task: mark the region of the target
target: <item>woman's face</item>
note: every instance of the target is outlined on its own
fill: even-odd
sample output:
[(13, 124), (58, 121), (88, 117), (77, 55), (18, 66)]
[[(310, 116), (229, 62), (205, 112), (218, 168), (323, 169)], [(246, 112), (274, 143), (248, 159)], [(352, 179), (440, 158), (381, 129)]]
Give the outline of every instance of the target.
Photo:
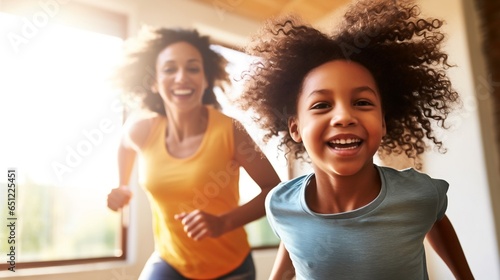
[(360, 64), (343, 60), (335, 60), (323, 64), (315, 68), (308, 73), (303, 82), (297, 105), (297, 116), (290, 119), (289, 126), (292, 137), (296, 142), (302, 142), (310, 157), (316, 171), (338, 176), (350, 176), (358, 174), (367, 167), (372, 168), (373, 158), (386, 132), (381, 100), (376, 83), (371, 73)]
[(156, 80), (152, 88), (153, 91), (159, 93), (165, 104), (166, 110), (175, 110), (188, 111), (196, 107), (201, 106), (204, 92), (207, 87), (207, 83), (204, 71), (203, 63), (203, 59), (200, 52), (193, 46), (186, 42), (177, 42), (168, 46), (162, 51), (158, 55), (156, 63)]

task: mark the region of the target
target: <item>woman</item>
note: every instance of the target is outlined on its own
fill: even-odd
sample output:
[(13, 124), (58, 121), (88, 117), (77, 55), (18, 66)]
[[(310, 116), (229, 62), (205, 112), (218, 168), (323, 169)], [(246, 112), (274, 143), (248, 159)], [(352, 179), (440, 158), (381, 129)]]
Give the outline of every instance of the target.
[[(119, 86), (134, 97), (138, 97), (142, 105), (154, 114), (148, 117), (128, 119), (119, 149), (119, 187), (112, 190), (108, 197), (108, 207), (115, 211), (125, 206), (130, 200), (129, 178), (136, 156), (139, 161), (139, 182), (146, 192), (151, 204), (155, 242), (155, 251), (141, 274), (140, 279), (220, 279), (237, 276), (241, 279), (255, 279), (255, 271), (246, 234), (242, 226), (265, 215), (264, 200), (268, 191), (279, 183), (279, 178), (269, 162), (256, 147), (253, 141), (237, 122), (218, 111), (219, 105), (214, 95), (213, 87), (229, 80), (225, 70), (226, 62), (224, 58), (210, 49), (209, 38), (199, 35), (197, 31), (159, 28), (143, 30), (138, 38), (128, 44), (125, 62), (118, 72), (117, 79)], [(239, 195), (238, 184), (240, 166), (244, 168), (261, 188), (260, 194), (244, 205), (238, 206)]]

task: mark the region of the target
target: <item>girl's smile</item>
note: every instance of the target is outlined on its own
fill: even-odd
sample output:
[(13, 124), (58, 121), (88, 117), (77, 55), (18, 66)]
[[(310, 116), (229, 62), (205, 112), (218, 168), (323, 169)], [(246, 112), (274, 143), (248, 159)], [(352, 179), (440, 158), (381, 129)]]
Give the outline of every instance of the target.
[(357, 152), (357, 151), (361, 146), (363, 142), (363, 140), (359, 138), (355, 135), (349, 134), (345, 135), (338, 135), (332, 138), (332, 140), (328, 141), (327, 144), (332, 150), (340, 156), (345, 155), (343, 156), (348, 156), (352, 155)]

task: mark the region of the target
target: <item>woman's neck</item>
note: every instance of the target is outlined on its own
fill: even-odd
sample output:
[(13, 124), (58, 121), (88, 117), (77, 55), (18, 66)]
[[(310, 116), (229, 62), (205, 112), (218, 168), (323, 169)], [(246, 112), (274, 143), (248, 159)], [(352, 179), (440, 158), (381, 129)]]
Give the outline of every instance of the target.
[(203, 135), (206, 130), (208, 122), (208, 109), (204, 106), (200, 106), (188, 111), (167, 110), (166, 116), (167, 120), (167, 125), (166, 138), (172, 141), (172, 140), (179, 143), (183, 142), (186, 139)]

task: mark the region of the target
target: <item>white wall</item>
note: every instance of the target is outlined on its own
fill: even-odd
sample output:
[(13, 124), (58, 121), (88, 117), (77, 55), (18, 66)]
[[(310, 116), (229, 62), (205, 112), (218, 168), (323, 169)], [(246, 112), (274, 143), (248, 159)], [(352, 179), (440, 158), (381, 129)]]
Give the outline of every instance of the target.
[[(444, 178), (450, 182), (448, 214), (456, 229), (476, 279), (500, 279), (498, 247), (490, 192), (494, 191), (493, 186), (500, 186), (500, 180), (498, 160), (493, 156), (497, 154), (493, 143), (491, 113), (487, 92), (478, 98), (473, 94), (478, 94), (479, 87), (488, 76), (479, 50), (478, 31), (474, 25), (476, 21), (471, 0), (445, 0), (441, 1), (421, 0), (422, 6), (425, 13), (445, 18), (447, 22), (446, 29), (449, 35), (447, 46), (451, 62), (459, 66), (449, 71), (455, 86), (464, 96), (465, 105), (463, 114), (455, 117), (458, 123), (446, 136), (447, 155), (431, 154), (426, 159), (426, 172), (436, 177)], [(257, 30), (259, 23), (235, 17), (213, 6), (205, 6), (183, 0), (80, 0), (82, 1), (126, 13), (130, 16), (130, 34), (135, 35), (141, 24), (183, 27), (194, 27), (220, 41), (227, 44), (243, 45), (251, 34)], [(153, 248), (151, 229), (151, 217), (148, 203), (141, 189), (136, 188), (130, 227), (131, 236), (129, 245), (131, 258), (128, 263), (117, 263), (112, 265), (67, 267), (63, 269), (26, 270), (17, 272), (18, 279), (56, 280), (63, 279), (136, 279)], [(255, 251), (254, 258), (257, 265), (258, 279), (266, 279), (274, 259), (275, 250)], [(452, 279), (447, 269), (436, 256), (429, 252), (429, 263), (431, 279)], [(48, 275), (24, 276), (34, 273), (57, 273)], [(322, 21), (323, 26), (328, 26), (333, 19)], [(81, 268), (89, 271), (76, 273)]]
[[(448, 151), (445, 155), (437, 153), (430, 153), (425, 160), (425, 171), (433, 176), (446, 179), (451, 185), (448, 193), (449, 205), (447, 213), (456, 230), (472, 270), (477, 279), (500, 279), (498, 248), (490, 189), (499, 185), (488, 181), (488, 176), (494, 180), (494, 173), (498, 182), (498, 166), (487, 165), (486, 156), (496, 155), (496, 147), (493, 143), (492, 126), (487, 128), (487, 123), (480, 119), (479, 112), (492, 112), (486, 107), (492, 103), (486, 102), (487, 90), (482, 83), (487, 80), (487, 73), (477, 65), (479, 57), (477, 53), (480, 45), (477, 26), (473, 26), (476, 18), (474, 7), (469, 0), (465, 1), (450, 0), (440, 1), (422, 0), (423, 10), (431, 15), (443, 17), (446, 22), (444, 29), (450, 35), (445, 45), (449, 55), (450, 63), (458, 65), (449, 71), (453, 83), (456, 89), (462, 96), (464, 107), (452, 119), (452, 128), (442, 135), (443, 139)], [(448, 270), (432, 250), (428, 250), (430, 270), (435, 279), (453, 279)], [(471, 60), (471, 55), (475, 52), (476, 60)]]
[[(213, 5), (211, 6), (198, 4), (194, 1), (172, 0), (167, 1), (149, 0), (142, 0), (137, 12), (138, 24), (147, 24), (156, 26), (177, 27), (197, 28), (202, 33), (206, 33), (212, 38), (227, 44), (240, 45), (244, 43), (248, 36), (256, 30), (258, 23), (230, 15), (227, 11), (238, 8), (237, 4), (231, 5), (225, 8)], [(134, 34), (135, 30), (130, 30)]]

